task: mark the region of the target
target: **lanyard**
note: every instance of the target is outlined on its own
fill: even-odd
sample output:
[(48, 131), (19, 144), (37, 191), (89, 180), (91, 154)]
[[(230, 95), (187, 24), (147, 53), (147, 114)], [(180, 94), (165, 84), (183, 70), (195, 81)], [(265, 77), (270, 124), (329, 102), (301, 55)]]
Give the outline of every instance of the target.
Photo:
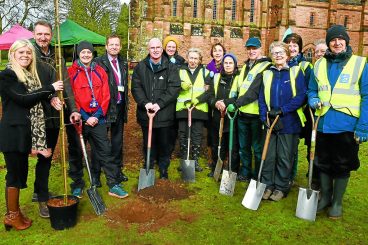
[(120, 69), (117, 58), (116, 57), (116, 62), (117, 70), (111, 60), (110, 63), (113, 70), (113, 72), (115, 72), (118, 77), (119, 81), (118, 80), (119, 87), (121, 84), (121, 76)]
[(93, 91), (92, 76), (92, 68), (91, 71), (91, 76), (89, 76), (88, 72), (86, 67), (84, 67), (85, 72), (88, 82), (90, 88), (92, 93), (92, 98), (95, 99), (94, 90)]

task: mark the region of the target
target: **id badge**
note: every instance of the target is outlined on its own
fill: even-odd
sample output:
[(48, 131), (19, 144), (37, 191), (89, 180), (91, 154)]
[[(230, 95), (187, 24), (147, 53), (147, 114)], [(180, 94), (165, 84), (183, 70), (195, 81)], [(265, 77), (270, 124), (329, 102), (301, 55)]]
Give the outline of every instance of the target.
[(98, 107), (98, 103), (95, 98), (93, 98), (90, 103), (90, 108), (97, 108)]
[(124, 92), (124, 86), (118, 86), (118, 91), (120, 92)]

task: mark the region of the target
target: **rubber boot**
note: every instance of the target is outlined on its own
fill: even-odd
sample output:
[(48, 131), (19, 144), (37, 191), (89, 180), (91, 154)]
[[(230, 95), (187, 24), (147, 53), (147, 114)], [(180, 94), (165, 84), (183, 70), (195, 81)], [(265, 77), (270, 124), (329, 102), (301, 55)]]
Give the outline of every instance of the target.
[(321, 198), (318, 204), (317, 211), (317, 213), (324, 211), (324, 209), (330, 206), (331, 204), (332, 198), (333, 182), (332, 178), (328, 175), (322, 172), (320, 173), (321, 191)]
[(168, 180), (168, 170), (166, 169), (159, 169), (160, 177), (159, 178), (164, 180)]
[(203, 170), (204, 169), (200, 167), (198, 160), (199, 160), (200, 152), (200, 145), (193, 145), (192, 148), (192, 152), (193, 160), (195, 160), (195, 171), (198, 172), (202, 172)]
[(334, 219), (338, 219), (342, 217), (342, 203), (344, 194), (346, 190), (348, 184), (349, 178), (336, 178), (335, 180), (334, 178), (333, 194), (332, 201), (332, 205), (328, 213), (329, 218)]
[[(180, 157), (182, 160), (186, 160), (187, 158), (187, 144), (180, 144)], [(179, 165), (177, 169), (178, 171), (182, 171), (182, 169), (180, 165), (180, 162)]]
[(12, 228), (16, 229), (17, 230), (24, 230), (30, 227), (32, 225), (29, 223), (25, 223), (24, 220), (23, 216), (20, 211), (19, 206), (19, 189), (17, 188), (12, 187), (8, 187), (6, 193), (7, 193), (6, 197), (7, 211), (4, 221), (4, 225), (6, 230), (8, 231)]

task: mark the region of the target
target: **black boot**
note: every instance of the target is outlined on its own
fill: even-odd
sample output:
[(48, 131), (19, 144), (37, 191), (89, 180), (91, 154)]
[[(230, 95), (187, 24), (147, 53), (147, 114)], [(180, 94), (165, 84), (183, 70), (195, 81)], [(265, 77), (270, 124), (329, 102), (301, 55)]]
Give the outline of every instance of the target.
[(335, 180), (334, 178), (333, 192), (332, 201), (332, 205), (328, 213), (329, 218), (333, 219), (337, 219), (342, 217), (342, 202), (344, 194), (348, 184), (349, 178), (336, 178)]
[(195, 159), (195, 171), (198, 172), (202, 172), (203, 170), (204, 169), (200, 167), (198, 160), (199, 160), (200, 152), (200, 145), (193, 145), (192, 148), (192, 156), (194, 161)]
[(322, 212), (323, 210), (331, 205), (332, 198), (333, 182), (332, 178), (328, 175), (322, 172), (320, 173), (321, 191), (321, 198), (318, 204), (317, 210), (317, 214), (318, 212)]
[[(180, 144), (180, 155), (181, 159), (186, 160), (187, 158), (187, 144), (185, 143), (186, 144), (182, 143), (184, 144)], [(182, 169), (180, 165), (180, 164), (179, 162), (179, 167), (177, 169), (178, 171), (182, 171)]]
[(166, 169), (160, 169), (159, 171), (160, 175), (160, 179), (167, 180), (168, 178), (168, 170)]

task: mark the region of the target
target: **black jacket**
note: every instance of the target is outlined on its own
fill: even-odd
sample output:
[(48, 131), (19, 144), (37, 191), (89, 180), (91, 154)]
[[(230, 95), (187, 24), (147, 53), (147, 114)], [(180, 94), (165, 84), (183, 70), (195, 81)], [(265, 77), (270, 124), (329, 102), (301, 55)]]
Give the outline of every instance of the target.
[[(209, 72), (206, 77), (205, 72), (205, 66), (203, 65), (199, 65), (196, 69), (193, 74), (191, 72), (187, 65), (180, 66), (180, 70), (184, 70), (187, 71), (187, 72), (192, 84), (194, 84), (195, 81), (198, 76), (203, 76), (206, 87), (206, 91), (196, 99), (200, 100), (199, 101), (199, 103), (207, 103), (209, 95), (209, 87), (213, 82)], [(198, 110), (195, 107), (192, 112), (192, 119), (207, 120), (208, 118), (208, 113)], [(176, 118), (179, 119), (188, 118), (188, 111), (186, 110), (176, 111)], [(211, 110), (209, 107), (209, 111)]]
[(160, 107), (160, 109), (154, 118), (153, 127), (157, 128), (170, 126), (174, 124), (176, 102), (180, 89), (180, 80), (177, 66), (168, 61), (166, 57), (162, 55), (161, 64), (156, 72), (152, 71), (149, 55), (144, 60), (140, 61), (134, 70), (132, 78), (132, 95), (137, 104), (137, 120), (140, 125), (147, 127), (148, 125), (148, 118), (145, 105), (150, 102), (153, 104), (157, 103)]
[[(37, 64), (37, 72), (43, 86), (51, 84), (58, 80), (57, 76), (55, 60), (55, 50), (50, 45), (49, 49), (50, 51), (48, 55), (46, 55), (42, 52), (40, 47), (35, 43), (34, 45), (36, 53), (37, 59), (36, 66)], [(64, 60), (63, 59), (63, 64), (62, 69), (64, 85), (64, 90), (63, 94), (66, 105), (66, 113), (65, 122), (69, 124), (69, 115), (73, 112), (78, 112), (75, 104), (74, 95), (71, 86), (69, 77)], [(42, 103), (46, 119), (46, 128), (59, 128), (60, 123), (59, 118), (59, 112), (52, 107), (49, 100), (42, 101)]]
[[(175, 57), (175, 63), (173, 63), (179, 67), (179, 68), (185, 64), (186, 62), (184, 58), (178, 54), (177, 50), (173, 57), (174, 59)], [(165, 56), (171, 63), (169, 55), (167, 54), (165, 50), (163, 52), (163, 56)]]
[(3, 116), (0, 122), (0, 152), (15, 152), (30, 153), (32, 145), (31, 138), (31, 132), (30, 109), (39, 102), (44, 99), (48, 99), (50, 95), (54, 93), (55, 91), (52, 85), (48, 85), (36, 91), (28, 93), (24, 84), (19, 81), (13, 70), (6, 69), (0, 73), (0, 92), (2, 103)]
[[(110, 92), (110, 99), (109, 108), (107, 114), (107, 123), (116, 122), (117, 112), (117, 108), (116, 104), (118, 96), (118, 88), (115, 79), (112, 67), (107, 54), (96, 58), (96, 62), (103, 68), (108, 75), (109, 84)], [(127, 114), (129, 106), (128, 89), (128, 64), (119, 54), (118, 58), (118, 62), (121, 75), (121, 83), (124, 87), (124, 93), (122, 94), (123, 98), (124, 108), (124, 121), (126, 124), (128, 114)]]

